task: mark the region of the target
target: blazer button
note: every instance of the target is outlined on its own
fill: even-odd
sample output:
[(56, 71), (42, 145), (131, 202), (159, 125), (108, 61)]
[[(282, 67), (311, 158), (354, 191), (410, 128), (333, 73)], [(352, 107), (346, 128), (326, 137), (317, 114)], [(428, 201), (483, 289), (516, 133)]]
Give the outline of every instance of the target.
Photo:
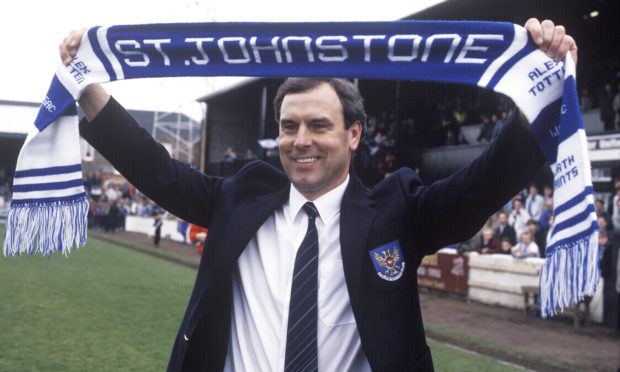
[(189, 341), (189, 339), (187, 335), (185, 333), (184, 335), (184, 339), (185, 341)]

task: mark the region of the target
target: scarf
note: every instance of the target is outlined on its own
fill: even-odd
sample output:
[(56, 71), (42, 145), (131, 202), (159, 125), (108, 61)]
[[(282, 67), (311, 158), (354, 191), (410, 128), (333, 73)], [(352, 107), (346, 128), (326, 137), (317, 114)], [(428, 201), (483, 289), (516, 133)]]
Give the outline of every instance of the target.
[(84, 36), (77, 54), (69, 65), (59, 65), (18, 158), (3, 250), (5, 255), (61, 252), (66, 253), (85, 244), (88, 204), (82, 180), (76, 101), (89, 85), (122, 79), (182, 76), (246, 76), (269, 77), (298, 76), (398, 79), (472, 84), (502, 93), (512, 98), (531, 124), (535, 137), (554, 173), (554, 205), (555, 223), (540, 276), (540, 296), (542, 316), (551, 315), (595, 292), (598, 279), (598, 228), (593, 202), (593, 193), (585, 135), (576, 93), (575, 66), (569, 55), (561, 62), (552, 61), (531, 41), (525, 28), (508, 23), (399, 21), (360, 23), (225, 23), (133, 25), (91, 28)]

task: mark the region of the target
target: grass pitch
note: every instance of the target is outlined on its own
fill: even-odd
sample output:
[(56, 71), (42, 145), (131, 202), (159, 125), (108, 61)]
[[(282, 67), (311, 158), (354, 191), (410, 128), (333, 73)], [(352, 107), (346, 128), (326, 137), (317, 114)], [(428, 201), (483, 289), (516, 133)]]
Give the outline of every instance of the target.
[[(56, 253), (49, 257), (38, 256), (0, 257), (0, 371), (165, 371), (173, 342), (192, 288), (196, 272), (181, 266), (91, 238), (86, 246), (68, 256)], [(441, 343), (430, 340), (436, 371), (515, 371), (519, 370), (486, 357), (461, 351)], [(0, 224), (0, 244), (4, 236), (4, 226)]]

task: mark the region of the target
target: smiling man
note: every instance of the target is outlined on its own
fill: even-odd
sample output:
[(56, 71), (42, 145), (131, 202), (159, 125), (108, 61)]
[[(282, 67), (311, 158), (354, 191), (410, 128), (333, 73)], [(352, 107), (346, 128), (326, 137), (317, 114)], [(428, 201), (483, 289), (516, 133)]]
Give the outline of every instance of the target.
[(363, 124), (366, 120), (362, 102), (356, 87), (348, 81), (340, 79), (313, 79), (293, 78), (287, 80), (280, 88), (274, 102), (280, 129), (279, 147), (282, 166), (292, 183), (308, 200), (313, 200), (340, 185), (347, 179), (352, 154), (358, 147), (363, 130)]
[[(349, 81), (340, 79), (289, 78), (281, 86), (273, 103), (280, 130), (279, 150), (284, 173), (262, 161), (251, 162), (229, 180), (203, 174), (171, 158), (99, 84), (89, 87), (78, 101), (87, 118), (80, 124), (80, 134), (108, 159), (136, 187), (167, 210), (185, 220), (209, 229), (191, 298), (177, 336), (168, 367), (170, 371), (252, 370), (269, 371), (406, 371), (433, 371), (432, 357), (425, 338), (418, 295), (416, 269), (423, 256), (474, 234), (486, 219), (529, 182), (545, 161), (524, 117), (517, 113), (508, 118), (500, 135), (472, 165), (439, 182), (426, 186), (412, 169), (402, 168), (368, 191), (349, 167), (364, 131), (366, 116), (358, 89)], [(526, 25), (534, 40), (552, 58), (561, 59), (570, 51), (576, 61), (576, 46), (561, 26), (530, 19)], [(60, 46), (61, 59), (69, 64), (84, 31), (72, 32)]]

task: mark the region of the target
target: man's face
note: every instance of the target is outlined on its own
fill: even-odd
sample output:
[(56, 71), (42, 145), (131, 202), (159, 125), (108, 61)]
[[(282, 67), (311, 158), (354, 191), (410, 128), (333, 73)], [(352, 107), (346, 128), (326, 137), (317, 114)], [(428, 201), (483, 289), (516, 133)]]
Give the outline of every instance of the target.
[(604, 208), (603, 202), (599, 200), (596, 200), (595, 203), (595, 208), (597, 212), (599, 212), (603, 211), (603, 206)]
[(361, 124), (357, 121), (349, 129), (345, 129), (343, 110), (338, 96), (332, 87), (327, 83), (323, 83), (318, 86), (305, 92), (289, 94), (284, 97), (281, 107), (280, 116), (280, 129), (279, 146), (281, 163), (290, 180), (301, 193), (309, 200), (313, 200), (341, 184), (347, 177), (352, 152), (357, 148), (361, 134)]
[(515, 200), (514, 203), (514, 210), (518, 212), (522, 207), (522, 202), (519, 200)]
[(507, 215), (504, 213), (500, 213), (498, 218), (499, 224), (504, 225), (507, 223)]
[(606, 217), (600, 216), (597, 219), (597, 221), (601, 230), (605, 230), (607, 226), (607, 222), (605, 218)]
[(528, 233), (523, 233), (521, 237), (521, 242), (526, 245), (528, 245), (531, 241), (531, 235)]

